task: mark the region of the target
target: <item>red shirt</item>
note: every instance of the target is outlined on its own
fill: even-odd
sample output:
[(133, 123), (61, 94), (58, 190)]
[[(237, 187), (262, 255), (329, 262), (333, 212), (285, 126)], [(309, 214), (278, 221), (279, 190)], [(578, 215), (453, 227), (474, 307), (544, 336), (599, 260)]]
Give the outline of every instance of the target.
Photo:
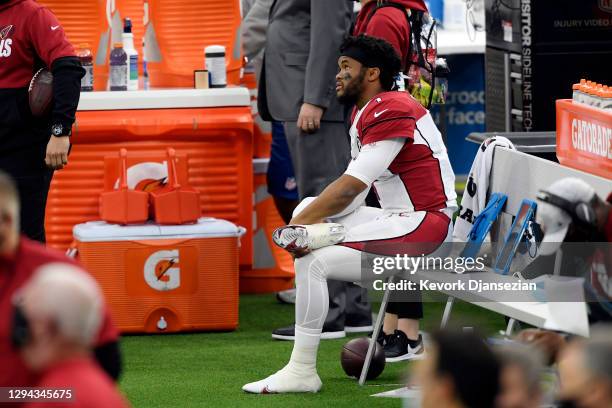
[[(9, 258), (0, 255), (0, 387), (13, 386), (32, 386), (36, 380), (35, 376), (26, 368), (18, 352), (13, 348), (10, 340), (13, 308), (12, 303), (13, 296), (18, 289), (23, 287), (37, 269), (41, 266), (49, 263), (60, 262), (68, 263), (79, 266), (74, 260), (57, 251), (48, 248), (41, 244), (22, 237), (15, 255)], [(112, 322), (108, 310), (105, 306), (104, 317), (96, 345), (103, 345), (118, 340), (118, 331)]]
[[(411, 211), (433, 211), (456, 208), (455, 178), (443, 140), (429, 112), (410, 95), (405, 92), (390, 91), (381, 93), (368, 102), (351, 131), (352, 155), (364, 145), (395, 138), (405, 138), (406, 142), (386, 171), (373, 185), (376, 193), (383, 208), (405, 208)], [(358, 113), (356, 107), (353, 112), (352, 123)]]
[(43, 6), (33, 0), (11, 0), (5, 4), (0, 4), (0, 88), (22, 88), (27, 86), (32, 78), (36, 60), (41, 60), (50, 69), (53, 62), (60, 57), (76, 56), (74, 48), (68, 41), (61, 25), (53, 13)]
[(54, 366), (42, 374), (40, 381), (35, 386), (45, 388), (70, 389), (73, 399), (60, 402), (34, 403), (25, 404), (24, 407), (38, 408), (42, 406), (56, 408), (116, 408), (129, 407), (129, 405), (121, 395), (112, 381), (91, 358), (80, 358), (72, 360), (65, 361)]
[[(373, 0), (363, 6), (357, 17), (353, 33), (355, 36), (363, 34), (378, 38), (385, 40), (391, 44), (401, 58), (402, 63), (402, 67), (406, 67), (407, 55), (409, 49), (410, 33), (410, 27), (407, 20), (405, 12), (394, 7), (383, 7), (375, 11), (377, 4), (377, 0)], [(427, 12), (427, 8), (423, 0), (393, 0), (392, 2), (400, 5), (408, 9), (423, 11)]]

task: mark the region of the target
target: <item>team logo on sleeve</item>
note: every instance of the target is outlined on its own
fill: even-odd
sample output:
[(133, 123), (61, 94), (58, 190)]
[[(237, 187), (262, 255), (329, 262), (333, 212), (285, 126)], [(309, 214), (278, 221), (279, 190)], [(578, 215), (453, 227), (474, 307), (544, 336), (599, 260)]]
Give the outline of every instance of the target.
[(13, 30), (14, 25), (10, 25), (0, 28), (0, 58), (5, 57), (10, 57), (12, 50), (12, 40), (9, 36)]

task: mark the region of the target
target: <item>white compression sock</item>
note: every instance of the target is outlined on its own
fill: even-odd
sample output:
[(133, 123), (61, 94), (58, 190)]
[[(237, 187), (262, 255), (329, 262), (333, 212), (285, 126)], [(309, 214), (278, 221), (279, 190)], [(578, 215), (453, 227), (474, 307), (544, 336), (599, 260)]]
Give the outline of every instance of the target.
[(316, 373), (316, 363), (318, 347), (320, 342), (321, 329), (314, 329), (306, 328), (295, 325), (295, 340), (293, 349), (289, 363), (286, 367), (296, 374), (300, 375)]

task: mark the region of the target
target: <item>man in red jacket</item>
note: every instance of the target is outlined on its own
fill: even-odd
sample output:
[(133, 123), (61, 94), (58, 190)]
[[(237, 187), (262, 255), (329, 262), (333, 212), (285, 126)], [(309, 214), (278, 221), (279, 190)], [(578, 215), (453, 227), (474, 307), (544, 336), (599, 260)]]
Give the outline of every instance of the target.
[[(382, 39), (391, 44), (400, 57), (402, 70), (406, 70), (411, 39), (410, 40), (411, 29), (408, 19), (408, 10), (428, 12), (427, 8), (423, 0), (392, 0), (388, 1), (362, 0), (362, 8), (357, 17), (353, 32), (355, 36), (362, 34)], [(418, 343), (419, 337), (419, 321), (423, 316), (422, 303), (418, 302), (411, 303), (397, 301), (392, 298), (387, 307), (383, 328), (378, 339), (379, 343), (383, 345), (387, 362), (391, 363), (414, 358), (416, 354), (410, 352), (410, 347)], [(370, 197), (368, 197), (368, 205), (373, 205)]]
[(407, 17), (407, 10), (411, 10), (427, 12), (427, 8), (424, 0), (392, 0), (388, 1), (368, 0), (361, 0), (362, 8), (357, 17), (353, 33), (354, 37), (363, 34), (385, 40), (391, 44), (401, 58), (402, 67), (406, 67), (410, 41), (410, 28)]
[[(53, 171), (67, 165), (71, 130), (80, 95), (80, 81), (85, 72), (76, 56), (74, 48), (68, 40), (60, 23), (50, 10), (33, 0), (0, 0), (0, 169), (10, 174), (17, 185), (21, 202), (21, 230), (28, 238), (45, 242), (44, 221), (47, 195)], [(34, 74), (41, 68), (46, 68), (53, 73), (53, 101), (51, 113), (40, 117), (33, 117), (28, 100), (28, 86)]]
[[(4, 367), (10, 367), (11, 369), (0, 369), (0, 387), (17, 386), (32, 386), (37, 380), (36, 376), (27, 368), (18, 352), (11, 343), (13, 315), (14, 311), (12, 300), (15, 293), (27, 283), (38, 268), (49, 263), (65, 263), (76, 265), (74, 261), (63, 254), (19, 235), (19, 202), (17, 190), (11, 179), (0, 170), (0, 361)], [(118, 331), (111, 321), (108, 309), (105, 308), (103, 321), (98, 334), (94, 350), (97, 361), (105, 370), (111, 378), (117, 379), (119, 375), (121, 366), (121, 359), (118, 342)]]

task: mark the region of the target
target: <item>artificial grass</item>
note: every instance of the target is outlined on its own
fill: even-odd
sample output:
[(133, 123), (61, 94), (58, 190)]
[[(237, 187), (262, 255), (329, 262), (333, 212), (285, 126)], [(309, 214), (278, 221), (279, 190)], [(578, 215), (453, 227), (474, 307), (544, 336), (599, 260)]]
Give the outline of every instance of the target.
[[(321, 341), (318, 360), (318, 370), (324, 384), (322, 392), (315, 394), (265, 395), (250, 395), (241, 391), (241, 386), (245, 383), (261, 379), (283, 367), (290, 355), (292, 342), (272, 340), (270, 336), (272, 329), (293, 323), (293, 306), (279, 305), (272, 295), (242, 295), (240, 299), (240, 326), (235, 332), (137, 336), (127, 336), (122, 339), (122, 347), (124, 358), (124, 371), (120, 384), (123, 392), (134, 407), (152, 408), (157, 407), (308, 407), (331, 406), (335, 408), (360, 406), (401, 407), (401, 400), (385, 398), (371, 398), (371, 394), (399, 388), (412, 363), (387, 364), (382, 375), (360, 388), (355, 380), (347, 377), (341, 368), (339, 358), (341, 348), (347, 339)], [(457, 301), (450, 321), (481, 329), (485, 333), (493, 333), (504, 327), (503, 317), (472, 305)], [(444, 304), (437, 302), (426, 302), (423, 329), (432, 330), (439, 326)]]

